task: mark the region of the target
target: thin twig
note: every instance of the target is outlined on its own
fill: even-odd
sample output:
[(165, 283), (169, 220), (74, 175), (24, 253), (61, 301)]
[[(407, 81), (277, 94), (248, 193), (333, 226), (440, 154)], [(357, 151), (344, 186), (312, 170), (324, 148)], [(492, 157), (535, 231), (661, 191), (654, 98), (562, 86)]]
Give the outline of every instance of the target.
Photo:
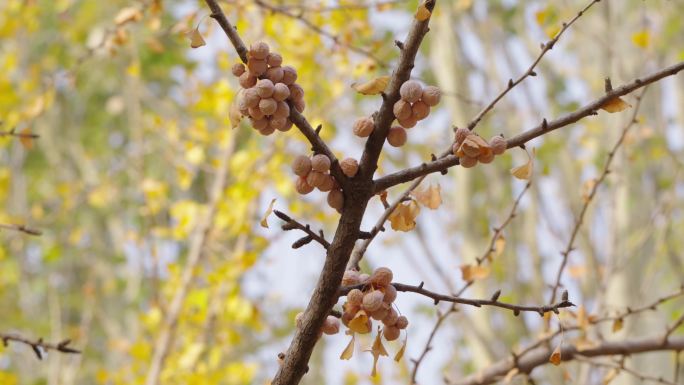
[(416, 384), (416, 379), (418, 370), (421, 364), (427, 355), (432, 349), (431, 345), (439, 329), (448, 316), (455, 312), (457, 308), (454, 303), (444, 314), (439, 314), (436, 322), (421, 353), (417, 359), (413, 359), (414, 366), (412, 370), (411, 377), (411, 384)]
[(274, 214), (286, 223), (282, 225), (282, 229), (286, 231), (297, 229), (302, 231), (306, 233), (308, 236), (302, 239), (310, 238), (310, 240), (314, 240), (323, 246), (326, 250), (330, 247), (330, 243), (325, 239), (321, 230), (318, 234), (310, 229), (310, 225), (307, 224), (305, 225), (292, 218), (286, 214), (278, 210), (273, 210)]
[(668, 339), (672, 334), (675, 330), (684, 325), (684, 314), (682, 314), (672, 325), (668, 327), (663, 337), (663, 343), (666, 343)]
[(20, 138), (32, 139), (36, 139), (40, 137), (39, 135), (31, 132), (17, 132), (13, 129), (9, 131), (0, 131), (0, 137), (4, 137), (6, 136)]
[(80, 351), (69, 346), (71, 344), (71, 340), (67, 339), (57, 343), (51, 343), (45, 342), (41, 337), (36, 340), (32, 340), (13, 333), (0, 333), (0, 338), (6, 348), (10, 342), (17, 342), (31, 347), (37, 358), (42, 360), (43, 356), (43, 352), (55, 351), (68, 354), (80, 354)]
[(655, 377), (643, 374), (636, 371), (625, 366), (624, 362), (616, 363), (611, 361), (610, 363), (601, 361), (588, 359), (580, 356), (576, 356), (575, 361), (586, 363), (594, 366), (607, 368), (621, 372), (627, 373), (643, 382), (644, 381), (648, 381), (662, 384), (667, 385), (677, 385), (676, 383), (667, 380), (661, 377)]
[(589, 206), (593, 200), (598, 190), (610, 172), (610, 167), (617, 151), (622, 145), (627, 134), (637, 121), (636, 118), (640, 108), (643, 96), (648, 88), (644, 88), (644, 90), (637, 96), (637, 100), (629, 121), (622, 130), (620, 136), (609, 152), (600, 175), (593, 185), (590, 192), (584, 200), (581, 210), (576, 220), (568, 243), (565, 249), (561, 254), (562, 258), (561, 264), (558, 269), (549, 302), (551, 303), (555, 300), (557, 292), (561, 284), (562, 275), (568, 261), (569, 255), (574, 249), (574, 242), (584, 221), (585, 216)]
[(32, 228), (22, 224), (1, 224), (0, 222), (0, 228), (9, 230), (18, 231), (29, 235), (38, 236), (42, 235), (42, 231)]

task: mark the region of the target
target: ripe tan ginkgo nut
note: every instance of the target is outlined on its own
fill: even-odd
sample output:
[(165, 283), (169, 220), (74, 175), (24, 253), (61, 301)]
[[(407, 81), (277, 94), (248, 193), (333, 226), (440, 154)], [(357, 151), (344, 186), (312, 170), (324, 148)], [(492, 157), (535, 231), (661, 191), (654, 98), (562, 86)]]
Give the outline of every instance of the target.
[(492, 162), (494, 158), (494, 154), (492, 151), (488, 151), (488, 152), (481, 154), (477, 157), (477, 159), (480, 163), (487, 164)]
[(272, 116), (269, 122), (269, 127), (271, 127), (276, 130), (282, 130), (286, 125), (287, 120), (285, 117), (281, 117), (283, 118)]
[(427, 104), (422, 101), (417, 101), (411, 106), (412, 112), (412, 116), (415, 120), (419, 121), (426, 118), (429, 114), (430, 112), (430, 108)]
[(356, 285), (360, 283), (360, 275), (361, 275), (358, 271), (354, 270), (346, 270), (344, 273), (342, 280), (342, 285), (345, 286), (349, 286)]
[(291, 92), (289, 88), (283, 83), (277, 83), (274, 85), (274, 89), (273, 98), (277, 101), (283, 101), (289, 97)]
[(458, 128), (455, 133), (455, 141), (458, 145), (459, 147), (471, 132), (466, 128)]
[(398, 119), (403, 120), (410, 118), (412, 115), (412, 111), (411, 104), (401, 99), (394, 104), (393, 109), (394, 116)]
[(264, 74), (267, 70), (268, 68), (267, 64), (265, 60), (260, 60), (252, 58), (248, 60), (247, 67), (248, 68), (250, 73), (256, 76), (260, 76)]
[(284, 127), (279, 131), (284, 132), (291, 130), (290, 129), (292, 128), (293, 124), (290, 120), (291, 119), (286, 119), (286, 123)]
[(390, 284), (385, 288), (384, 293), (383, 301), (389, 304), (393, 303), (396, 299), (398, 294), (396, 288), (392, 285)]
[(311, 161), (309, 157), (304, 155), (298, 155), (293, 161), (292, 166), (292, 170), (295, 174), (299, 176), (304, 177), (310, 172), (312, 168), (311, 165)]
[(360, 306), (363, 300), (363, 293), (361, 290), (357, 289), (352, 289), (347, 295), (347, 300), (351, 305), (355, 305)]
[(250, 122), (251, 122), (253, 128), (257, 130), (260, 130), (267, 127), (268, 125), (268, 120), (264, 117), (260, 117), (262, 118), (250, 118)]
[(270, 48), (267, 43), (263, 42), (254, 42), (250, 47), (249, 53), (251, 58), (257, 59), (264, 60), (269, 56)]
[(304, 95), (304, 91), (302, 87), (298, 84), (295, 83), (288, 86), (290, 92), (290, 96), (291, 96), (293, 100), (303, 99)]
[(398, 120), (399, 125), (407, 129), (409, 129), (413, 127), (417, 124), (417, 120), (411, 115), (408, 119)]
[(400, 336), (401, 332), (399, 328), (392, 326), (387, 326), (383, 328), (383, 334), (384, 338), (388, 341), (392, 341), (397, 340)]
[(304, 100), (302, 99), (295, 99), (293, 102), (295, 109), (300, 113), (301, 113), (305, 110), (306, 104)]
[(248, 108), (254, 108), (258, 107), (258, 104), (261, 98), (258, 94), (257, 90), (254, 88), (249, 88), (244, 91), (243, 97)]
[(395, 126), (390, 128), (387, 136), (387, 140), (389, 144), (395, 147), (400, 147), (405, 144), (407, 140), (407, 136), (406, 131), (401, 127)]
[(363, 137), (367, 137), (373, 132), (374, 128), (374, 123), (372, 119), (367, 117), (365, 117), (357, 120), (354, 124), (353, 128), (353, 132), (356, 136)]
[(377, 310), (370, 313), (370, 316), (374, 319), (379, 321), (385, 318), (387, 315), (389, 311), (389, 305), (385, 303), (383, 303)]
[(382, 320), (383, 324), (387, 326), (394, 326), (399, 317), (399, 315), (395, 309), (394, 308), (390, 308), (390, 310), (386, 317)]
[(323, 325), (322, 328), (323, 333), (324, 333), (328, 335), (333, 335), (338, 333), (339, 331), (339, 326), (340, 322), (336, 317), (332, 316), (328, 316), (325, 320)]
[(399, 329), (406, 329), (409, 323), (407, 318), (406, 317), (402, 315), (403, 316), (399, 316), (395, 324), (395, 328), (396, 327)]
[(234, 76), (238, 77), (243, 74), (246, 70), (244, 64), (240, 63), (237, 63), (232, 66), (231, 71)]
[(269, 98), (273, 95), (274, 91), (274, 85), (272, 81), (268, 79), (262, 79), (257, 82), (257, 83), (255, 87), (259, 97), (264, 98)]
[(278, 101), (276, 110), (273, 114), (273, 117), (284, 118), (285, 118), (289, 117), (290, 113), (290, 108), (288, 104), (284, 101)]
[(274, 99), (270, 98), (266, 99), (261, 99), (259, 103), (259, 110), (266, 115), (271, 115), (276, 111), (277, 107), (277, 103)]
[(496, 155), (500, 155), (504, 153), (506, 151), (507, 147), (507, 143), (505, 139), (501, 136), (499, 135), (490, 139), (489, 143), (491, 147), (494, 154)]
[(258, 130), (260, 134), (265, 135), (263, 136), (268, 136), (274, 133), (276, 130), (270, 123), (270, 121), (269, 121), (266, 127), (263, 128)]
[(254, 119), (263, 119), (265, 116), (258, 107), (254, 108), (248, 108), (248, 115)]
[(326, 173), (330, 169), (331, 163), (330, 159), (326, 155), (322, 154), (317, 154), (311, 157), (312, 170), (318, 171), (322, 173)]
[(362, 308), (367, 312), (371, 313), (380, 309), (383, 304), (383, 299), (384, 295), (381, 291), (377, 290), (373, 290), (365, 294), (363, 298), (362, 304)]
[(253, 87), (256, 83), (258, 78), (249, 72), (245, 72), (239, 76), (239, 80), (238, 80), (241, 87), (247, 89)]
[(393, 273), (389, 268), (385, 267), (377, 267), (374, 271), (370, 278), (371, 283), (380, 287), (387, 287), (392, 281), (393, 277)]
[(314, 187), (308, 184), (305, 177), (298, 177), (296, 180), (295, 185), (296, 191), (300, 194), (305, 195), (313, 191)]
[(429, 106), (435, 106), (440, 103), (441, 95), (441, 91), (438, 87), (434, 86), (428, 86), (423, 89), (421, 100)]
[(466, 156), (462, 156), (464, 157), (459, 157), (459, 161), (462, 167), (466, 168), (470, 168), (474, 167), (477, 163), (477, 159)]
[(283, 77), (282, 82), (286, 84), (287, 85), (291, 85), (295, 83), (297, 79), (297, 73), (296, 69), (290, 66), (284, 66), (282, 67), (283, 71)]
[(265, 76), (274, 83), (277, 83), (282, 81), (284, 75), (283, 71), (281, 67), (271, 67), (266, 70)]
[(270, 52), (267, 57), (267, 62), (270, 67), (278, 67), (282, 65), (283, 59), (281, 55), (275, 52)]
[(326, 173), (326, 177), (325, 181), (317, 188), (322, 192), (328, 192), (334, 189), (335, 187), (335, 183), (334, 179), (331, 175), (327, 174)]
[(340, 163), (340, 167), (345, 175), (350, 178), (354, 177), (358, 171), (359, 166), (357, 160), (353, 158), (344, 158)]
[(306, 179), (308, 184), (314, 187), (318, 187), (325, 183), (325, 180), (327, 176), (323, 173), (318, 171), (313, 171), (313, 170), (308, 174)]
[(338, 211), (342, 211), (344, 204), (344, 196), (341, 190), (335, 189), (333, 189), (328, 193), (327, 200), (328, 205)]
[(418, 81), (413, 80), (409, 80), (402, 84), (400, 88), (400, 95), (402, 99), (410, 103), (413, 103), (421, 99), (423, 89), (421, 85)]

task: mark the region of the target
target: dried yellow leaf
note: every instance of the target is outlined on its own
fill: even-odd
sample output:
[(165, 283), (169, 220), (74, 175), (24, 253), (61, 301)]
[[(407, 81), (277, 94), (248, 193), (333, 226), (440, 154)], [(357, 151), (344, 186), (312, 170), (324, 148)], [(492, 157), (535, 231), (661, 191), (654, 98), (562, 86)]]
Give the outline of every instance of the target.
[(354, 318), (350, 321), (348, 326), (350, 330), (357, 333), (364, 334), (371, 332), (371, 324), (369, 321), (367, 313), (362, 310), (357, 312)]
[(195, 28), (189, 32), (188, 35), (190, 39), (191, 43), (191, 48), (198, 48), (202, 46), (206, 45), (206, 43), (199, 31), (198, 28)]
[(619, 97), (614, 97), (605, 102), (600, 108), (610, 113), (620, 112), (632, 106)]
[(494, 246), (494, 257), (498, 257), (501, 256), (505, 248), (506, 243), (506, 239), (502, 233), (496, 240)]
[(431, 209), (436, 209), (442, 204), (441, 191), (441, 187), (438, 185), (430, 185), (429, 187), (422, 190), (414, 191), (413, 195), (419, 203)]
[(143, 15), (141, 11), (138, 7), (127, 7), (120, 10), (115, 17), (114, 21), (116, 25), (121, 25), (125, 24), (129, 22), (133, 22), (138, 21), (142, 19)]
[(243, 97), (244, 89), (241, 89), (237, 94), (230, 106), (229, 113), (229, 119), (231, 126), (233, 129), (237, 127), (241, 121), (244, 115), (240, 111), (239, 105), (240, 103), (240, 99)]
[(390, 76), (380, 76), (382, 77), (375, 78), (362, 84), (354, 83), (350, 86), (358, 92), (365, 95), (372, 95), (379, 94), (385, 90), (390, 80)]
[(613, 321), (612, 328), (612, 332), (619, 332), (624, 326), (624, 322), (623, 318), (618, 318)]
[(355, 340), (355, 335), (356, 334), (352, 333), (352, 337), (349, 343), (340, 356), (340, 359), (344, 360), (348, 360), (352, 358), (354, 350)]
[(512, 168), (510, 171), (513, 176), (519, 179), (525, 180), (529, 180), (532, 176), (533, 172), (533, 157), (535, 153), (533, 149), (533, 153), (532, 157), (528, 152), (528, 161), (523, 165)]
[(401, 347), (397, 353), (396, 354), (394, 358), (395, 361), (398, 362), (402, 359), (406, 349), (407, 343), (407, 338), (405, 338), (403, 343)]
[(462, 279), (465, 281), (471, 281), (479, 279), (483, 279), (488, 277), (491, 271), (489, 267), (478, 265), (465, 264), (467, 265), (461, 265), (460, 267), (462, 275)]
[(274, 204), (276, 201), (275, 197), (270, 203), (260, 222), (260, 225), (265, 228), (269, 228), (268, 221), (267, 223), (268, 216), (272, 213)]
[(411, 201), (399, 204), (389, 217), (392, 229), (398, 231), (410, 231), (414, 229), (416, 224), (415, 220), (420, 210), (418, 205), (415, 200), (411, 200)]
[(431, 15), (431, 11), (426, 7), (426, 3), (424, 0), (419, 6), (415, 14), (415, 18), (419, 21), (424, 21), (428, 19)]
[(556, 366), (560, 365), (561, 361), (562, 361), (561, 352), (561, 344), (559, 344), (554, 350), (551, 355), (549, 359), (549, 362)]
[(373, 377), (375, 377), (377, 373), (377, 363), (380, 356), (389, 356), (381, 340), (381, 336), (380, 327), (378, 327), (378, 332), (375, 339), (373, 344), (371, 347), (370, 351), (374, 358), (373, 367), (371, 375)]

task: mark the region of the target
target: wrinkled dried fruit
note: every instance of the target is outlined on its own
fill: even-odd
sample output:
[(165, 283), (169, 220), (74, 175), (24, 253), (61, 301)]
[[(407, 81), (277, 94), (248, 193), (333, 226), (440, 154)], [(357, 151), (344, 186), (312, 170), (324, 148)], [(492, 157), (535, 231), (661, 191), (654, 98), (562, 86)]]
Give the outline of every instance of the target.
[(403, 120), (398, 120), (399, 125), (403, 127), (404, 128), (408, 129), (413, 127), (417, 124), (417, 120), (412, 116), (407, 119)]
[(333, 335), (338, 333), (339, 331), (339, 326), (340, 322), (339, 321), (336, 317), (328, 315), (323, 324), (322, 329), (323, 333), (327, 334), (328, 335)]
[[(325, 181), (325, 180), (327, 176), (323, 173), (318, 171), (313, 171), (313, 170), (308, 174), (306, 179), (308, 184), (314, 187), (318, 187), (326, 182)], [(313, 164), (312, 167), (313, 169)]]
[(284, 74), (284, 73), (281, 67), (272, 67), (267, 69), (265, 75), (268, 79), (274, 83), (277, 83), (282, 81)]
[(470, 168), (474, 167), (477, 163), (477, 159), (466, 156), (461, 156), (463, 157), (459, 157), (459, 161), (462, 167), (466, 168)]
[(412, 109), (411, 104), (400, 98), (394, 105), (393, 108), (393, 112), (396, 119), (403, 120), (410, 118), (412, 115)]
[(418, 121), (424, 119), (428, 116), (430, 111), (430, 107), (425, 103), (422, 101), (416, 101), (412, 106), (412, 117)]
[(294, 100), (303, 99), (304, 95), (304, 91), (302, 87), (298, 84), (293, 84), (288, 86), (290, 93), (291, 98)]
[(252, 74), (248, 72), (245, 72), (239, 76), (239, 80), (238, 80), (241, 87), (247, 89), (252, 87), (256, 84), (257, 80), (257, 77)]
[(422, 93), (422, 88), (421, 84), (417, 81), (413, 80), (409, 80), (404, 83), (400, 88), (400, 95), (402, 99), (410, 103), (416, 102), (421, 99)]
[(248, 108), (248, 113), (251, 118), (258, 120), (264, 119), (265, 115), (263, 113), (258, 107), (258, 104), (257, 107), (253, 108)]
[(397, 312), (394, 308), (390, 308), (390, 310), (388, 314), (382, 321), (384, 325), (389, 326), (394, 326), (399, 318), (399, 314)]
[(273, 117), (281, 118), (285, 118), (289, 117), (290, 113), (290, 108), (288, 104), (284, 101), (278, 101), (276, 110), (273, 114)]
[(333, 189), (328, 193), (327, 200), (328, 205), (338, 211), (341, 211), (343, 207), (344, 203), (344, 196), (341, 190), (335, 189)]
[(259, 103), (259, 110), (266, 115), (271, 115), (276, 111), (277, 107), (277, 103), (274, 99), (270, 98), (266, 99), (261, 99)]
[(356, 313), (346, 312), (344, 312), (340, 320), (344, 326), (348, 326), (350, 321), (353, 319)]
[(362, 303), (362, 307), (366, 312), (371, 313), (381, 308), (383, 304), (383, 300), (384, 294), (378, 290), (374, 290), (369, 292), (364, 295)]
[(376, 320), (380, 320), (384, 319), (387, 315), (389, 311), (390, 307), (387, 303), (383, 303), (377, 310), (370, 313), (371, 318), (375, 319)]
[(328, 192), (332, 190), (336, 187), (334, 178), (330, 175), (326, 173), (326, 178), (323, 184), (322, 184), (317, 188), (322, 192)]
[(480, 163), (487, 164), (492, 162), (494, 158), (494, 154), (492, 151), (488, 151), (484, 153), (479, 155), (477, 159)]
[(441, 95), (441, 91), (438, 87), (434, 86), (428, 86), (423, 89), (422, 97), (421, 95), (421, 100), (429, 106), (435, 106), (440, 103)]
[(363, 137), (368, 137), (372, 133), (374, 128), (374, 124), (372, 118), (365, 117), (357, 120), (354, 124), (353, 128), (353, 132), (356, 136)]
[(400, 329), (396, 327), (392, 326), (387, 326), (383, 328), (383, 335), (387, 341), (393, 341), (399, 338), (400, 334)]
[(403, 316), (399, 316), (395, 324), (395, 328), (396, 327), (399, 329), (405, 329), (408, 325), (408, 321), (406, 317), (402, 315)]
[(395, 147), (400, 147), (405, 144), (407, 140), (407, 136), (406, 132), (403, 127), (395, 126), (390, 128), (387, 136), (387, 140), (389, 144)]
[[(283, 101), (289, 97), (290, 95), (290, 89), (283, 83), (276, 83), (274, 86), (273, 98), (278, 102)], [(289, 112), (289, 107), (288, 110)]]
[(345, 286), (351, 286), (356, 285), (360, 283), (360, 272), (359, 272), (355, 270), (346, 270), (344, 273), (342, 280), (342, 285)]
[(353, 306), (359, 306), (361, 305), (363, 300), (363, 296), (364, 296), (362, 291), (358, 289), (352, 289), (347, 295), (347, 302)]
[(264, 60), (269, 56), (270, 49), (267, 43), (263, 42), (254, 42), (250, 47), (249, 53), (251, 58), (257, 59)]
[(283, 60), (281, 55), (277, 53), (273, 52), (272, 52), (268, 54), (267, 58), (267, 62), (269, 66), (273, 67), (277, 67), (281, 66)]
[(253, 128), (257, 130), (265, 129), (268, 125), (268, 121), (266, 118), (262, 117), (263, 118), (250, 118), (251, 123)]
[(305, 177), (299, 177), (296, 179), (295, 186), (296, 190), (299, 194), (304, 195), (305, 195), (313, 191), (314, 187), (308, 184), (308, 183)]
[(345, 158), (340, 162), (340, 166), (343, 172), (346, 176), (351, 178), (355, 176), (358, 171), (358, 166), (359, 168), (358, 162), (356, 159), (352, 158)]
[(506, 140), (501, 136), (499, 135), (492, 138), (489, 143), (491, 147), (494, 154), (496, 155), (500, 155), (504, 153), (506, 151), (507, 145)]
[(237, 63), (232, 66), (231, 71), (234, 76), (238, 77), (244, 73), (245, 72), (245, 68), (244, 64), (240, 63)]
[(376, 268), (370, 278), (370, 282), (374, 285), (381, 287), (387, 287), (391, 282), (393, 278), (393, 273), (389, 268), (385, 267)]
[(258, 104), (260, 100), (260, 98), (255, 88), (249, 88), (244, 91), (243, 98), (248, 108), (254, 108), (258, 107)]
[(480, 155), (480, 147), (478, 143), (474, 140), (475, 136), (471, 135), (465, 139), (461, 145), (460, 149), (465, 155), (469, 157), (476, 158)]
[(267, 126), (258, 130), (261, 135), (267, 136), (272, 134), (275, 132), (276, 128), (271, 125), (271, 121), (269, 119), (267, 122)]
[(295, 174), (299, 176), (304, 177), (311, 171), (312, 167), (310, 158), (304, 155), (298, 155), (294, 160), (292, 164), (292, 169)]
[(295, 99), (293, 102), (295, 109), (300, 113), (302, 113), (304, 111), (306, 104), (304, 100), (302, 99)]
[(265, 60), (260, 60), (252, 58), (249, 58), (247, 65), (247, 69), (248, 68), (250, 73), (255, 76), (260, 76), (264, 74), (267, 70), (268, 68), (267, 64)]
[(257, 83), (255, 87), (259, 97), (264, 98), (269, 98), (273, 95), (274, 91), (274, 85), (272, 81), (268, 79), (262, 79), (257, 82)]
[(460, 147), (460, 146), (470, 133), (470, 131), (466, 128), (458, 128), (455, 133), (455, 140), (456, 144)]
[(331, 161), (326, 155), (322, 154), (315, 154), (311, 159), (312, 169), (319, 172), (324, 173), (329, 171), (331, 165)]
[(294, 84), (297, 79), (297, 72), (294, 67), (288, 66), (284, 66), (282, 67), (283, 71), (283, 77), (282, 82), (289, 86), (290, 85)]
[(269, 121), (269, 127), (270, 127), (276, 130), (282, 131), (285, 127), (287, 123), (287, 119), (284, 117), (278, 117), (272, 116), (270, 120)]
[(396, 299), (397, 295), (397, 291), (395, 287), (392, 285), (387, 285), (385, 289), (384, 294), (383, 300), (384, 302), (389, 304), (393, 303)]

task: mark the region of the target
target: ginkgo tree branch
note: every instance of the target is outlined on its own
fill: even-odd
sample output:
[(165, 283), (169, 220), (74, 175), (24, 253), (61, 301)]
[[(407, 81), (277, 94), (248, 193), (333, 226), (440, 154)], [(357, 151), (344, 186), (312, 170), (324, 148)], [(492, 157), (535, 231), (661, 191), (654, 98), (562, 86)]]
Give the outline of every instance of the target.
[(52, 343), (46, 342), (41, 338), (33, 340), (14, 333), (0, 333), (0, 339), (5, 347), (9, 346), (10, 341), (26, 345), (30, 347), (38, 359), (43, 359), (43, 352), (55, 351), (68, 354), (80, 354), (81, 352), (74, 348), (70, 347), (71, 340), (67, 339), (57, 343)]
[(3, 229), (16, 231), (24, 233), (29, 235), (38, 236), (42, 235), (42, 231), (32, 228), (22, 224), (4, 224), (0, 223), (0, 229)]
[[(665, 351), (679, 351), (684, 350), (684, 337), (670, 338), (664, 343), (659, 336), (650, 337), (620, 341), (603, 341), (592, 347), (580, 350), (572, 344), (564, 344), (561, 348), (561, 358), (563, 362), (571, 361), (578, 357), (592, 357), (618, 355), (626, 355), (650, 352)], [(451, 385), (482, 385), (491, 384), (502, 378), (512, 370), (516, 370), (520, 373), (531, 373), (535, 368), (549, 364), (549, 358), (552, 352), (552, 347), (541, 347), (531, 352), (526, 356), (515, 359), (511, 357), (493, 364), (481, 371), (457, 381), (446, 381)]]
[[(675, 75), (684, 69), (684, 62), (680, 62), (635, 80), (606, 93), (578, 110), (551, 121), (544, 120), (537, 126), (521, 133), (507, 140), (507, 148), (519, 147), (536, 138), (555, 130), (572, 124), (586, 117), (598, 114), (598, 110), (608, 102), (615, 98), (623, 96), (667, 77)], [(436, 172), (442, 172), (460, 163), (457, 157), (447, 150), (434, 161), (428, 162), (387, 175), (374, 181), (374, 191), (378, 192), (399, 184), (408, 182), (423, 175), (427, 175)]]

